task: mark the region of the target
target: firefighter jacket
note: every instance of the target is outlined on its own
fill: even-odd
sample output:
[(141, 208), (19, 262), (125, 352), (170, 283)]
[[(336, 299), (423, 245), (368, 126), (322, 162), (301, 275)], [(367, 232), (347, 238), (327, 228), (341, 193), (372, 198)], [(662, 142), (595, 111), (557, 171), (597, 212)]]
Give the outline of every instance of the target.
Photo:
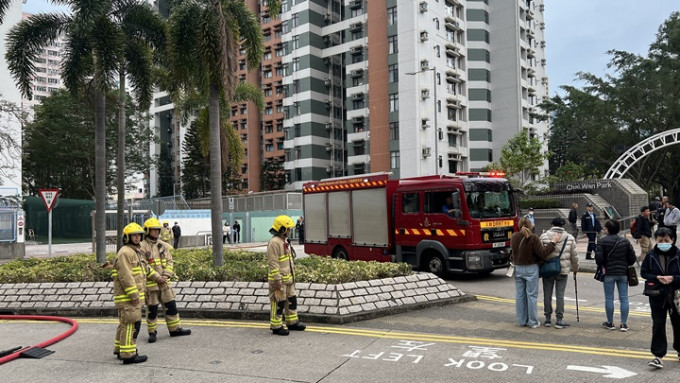
[(294, 283), (294, 264), (290, 244), (283, 238), (279, 236), (274, 236), (269, 242), (267, 247), (268, 261), (268, 268), (269, 270), (268, 279), (271, 284), (277, 281), (282, 281), (282, 283), (288, 285)]
[[(175, 276), (173, 265), (173, 259), (170, 250), (170, 245), (161, 240), (153, 240), (149, 237), (146, 237), (140, 244), (142, 253), (150, 268), (160, 275), (169, 279)], [(148, 279), (146, 282), (146, 287), (148, 291), (154, 291), (159, 290), (159, 285), (155, 280)], [(169, 283), (165, 283), (160, 285), (161, 290), (169, 289)]]
[(130, 307), (132, 301), (139, 299), (141, 307), (144, 303), (147, 277), (152, 280), (157, 280), (162, 277), (148, 266), (140, 247), (131, 244), (127, 244), (119, 250), (113, 263), (113, 270), (112, 275), (114, 283), (113, 292), (115, 306), (118, 308)]
[(165, 242), (170, 242), (173, 238), (173, 234), (170, 228), (168, 227), (163, 226), (160, 230), (160, 240), (164, 241)]

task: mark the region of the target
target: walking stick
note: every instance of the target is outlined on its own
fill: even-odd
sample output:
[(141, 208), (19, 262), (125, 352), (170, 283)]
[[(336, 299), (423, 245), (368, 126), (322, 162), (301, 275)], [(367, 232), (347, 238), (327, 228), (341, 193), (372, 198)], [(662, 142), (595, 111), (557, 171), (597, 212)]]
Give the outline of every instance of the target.
[(576, 273), (575, 272), (573, 276), (574, 280), (575, 295), (576, 301), (576, 314), (577, 322), (580, 322), (579, 313), (578, 292), (577, 283)]

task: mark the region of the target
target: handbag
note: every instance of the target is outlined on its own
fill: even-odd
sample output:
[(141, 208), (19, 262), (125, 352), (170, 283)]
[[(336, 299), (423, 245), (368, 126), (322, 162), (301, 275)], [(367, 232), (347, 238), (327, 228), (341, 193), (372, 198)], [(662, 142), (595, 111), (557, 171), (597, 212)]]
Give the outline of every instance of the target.
[(540, 265), (539, 271), (539, 275), (541, 278), (548, 277), (553, 277), (559, 274), (561, 270), (561, 257), (566, 245), (567, 240), (565, 240), (558, 256), (548, 259), (544, 263)]
[(659, 284), (658, 281), (654, 280), (646, 280), (644, 286), (643, 295), (652, 297), (656, 297), (661, 295), (662, 294), (662, 290), (663, 289), (659, 288)]
[(636, 286), (640, 283), (639, 282), (636, 270), (633, 266), (629, 266), (628, 271), (628, 282), (629, 286)]
[[(595, 280), (602, 282), (604, 282), (604, 279), (606, 271), (604, 265), (598, 265), (595, 272), (594, 277)], [(614, 246), (609, 252), (605, 258), (604, 261), (606, 263), (608, 258), (619, 243), (619, 242), (618, 238)]]
[(505, 275), (508, 277), (513, 277), (515, 274), (515, 268), (514, 264), (510, 263), (510, 264), (507, 269)]

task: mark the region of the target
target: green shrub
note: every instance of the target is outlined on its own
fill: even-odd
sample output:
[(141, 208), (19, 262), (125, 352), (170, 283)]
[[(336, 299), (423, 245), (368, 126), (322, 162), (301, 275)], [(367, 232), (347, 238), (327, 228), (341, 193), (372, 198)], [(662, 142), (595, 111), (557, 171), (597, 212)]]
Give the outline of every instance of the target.
[[(267, 281), (268, 270), (265, 253), (259, 253), (244, 251), (224, 251), (224, 266), (212, 268), (212, 252), (208, 249), (200, 249), (186, 250), (180, 249), (173, 252), (177, 279), (183, 281)], [(0, 266), (0, 283), (65, 282), (111, 281), (111, 271), (96, 263), (96, 257), (92, 253), (43, 259), (35, 258), (13, 261)], [(297, 282), (326, 283), (342, 283), (409, 275), (412, 273), (410, 265), (403, 263), (386, 263), (355, 261), (348, 262), (324, 257), (311, 256), (295, 261), (295, 277)], [(107, 258), (111, 263), (116, 255), (107, 253)]]
[(559, 199), (523, 199), (519, 201), (519, 205), (521, 209), (527, 209), (531, 207), (535, 209), (539, 209), (560, 208), (561, 204)]

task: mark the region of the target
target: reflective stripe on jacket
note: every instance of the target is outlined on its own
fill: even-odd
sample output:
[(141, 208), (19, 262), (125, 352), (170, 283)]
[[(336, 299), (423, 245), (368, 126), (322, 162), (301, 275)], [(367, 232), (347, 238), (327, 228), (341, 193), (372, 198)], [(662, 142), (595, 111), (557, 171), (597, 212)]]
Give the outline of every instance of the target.
[[(171, 278), (175, 276), (173, 259), (170, 250), (170, 245), (161, 240), (152, 240), (148, 237), (141, 242), (141, 250), (145, 258), (149, 265), (155, 272), (164, 277)], [(149, 291), (154, 291), (159, 289), (158, 283), (154, 280), (147, 280), (146, 286)], [(169, 283), (162, 285), (161, 289), (165, 290), (165, 289), (169, 288)]]
[(293, 284), (293, 279), (294, 265), (292, 256), (290, 246), (285, 240), (285, 239), (279, 236), (275, 236), (269, 241), (267, 249), (269, 274), (268, 277), (269, 282), (281, 281), (286, 284)]

